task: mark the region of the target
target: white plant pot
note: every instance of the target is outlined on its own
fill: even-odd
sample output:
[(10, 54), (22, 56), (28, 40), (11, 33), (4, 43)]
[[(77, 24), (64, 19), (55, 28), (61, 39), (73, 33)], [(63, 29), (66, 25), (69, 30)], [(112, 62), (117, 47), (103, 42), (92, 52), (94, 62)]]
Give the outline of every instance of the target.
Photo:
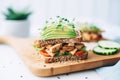
[(1, 30), (1, 34), (4, 35), (10, 35), (18, 37), (28, 37), (29, 35), (30, 26), (30, 22), (27, 20), (4, 20), (3, 22), (2, 20)]

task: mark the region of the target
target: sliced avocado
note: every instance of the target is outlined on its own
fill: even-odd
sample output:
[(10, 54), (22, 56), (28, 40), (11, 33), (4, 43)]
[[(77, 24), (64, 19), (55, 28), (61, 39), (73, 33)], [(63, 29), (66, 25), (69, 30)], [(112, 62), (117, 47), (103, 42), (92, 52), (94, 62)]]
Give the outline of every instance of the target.
[(76, 36), (76, 34), (73, 28), (67, 25), (61, 25), (65, 27), (64, 28), (62, 27), (56, 28), (57, 24), (52, 24), (52, 25), (48, 27), (44, 30), (43, 29), (43, 33), (41, 35), (40, 39), (45, 40), (49, 39), (62, 38), (75, 38)]

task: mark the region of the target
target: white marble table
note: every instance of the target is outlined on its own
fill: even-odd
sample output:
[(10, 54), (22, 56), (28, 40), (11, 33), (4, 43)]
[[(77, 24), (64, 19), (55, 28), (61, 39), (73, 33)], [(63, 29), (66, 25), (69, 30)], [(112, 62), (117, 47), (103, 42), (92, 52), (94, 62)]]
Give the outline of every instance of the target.
[[(101, 80), (101, 79), (97, 74), (95, 71), (96, 70), (89, 70), (83, 71), (72, 73), (61, 75), (56, 75), (58, 76), (44, 78), (42, 77), (38, 77), (32, 74), (24, 64), (17, 54), (16, 53), (14, 49), (6, 45), (0, 44), (0, 80), (67, 80), (65, 79), (72, 80)], [(110, 39), (112, 39), (119, 38), (120, 40), (120, 27), (114, 26), (109, 26), (109, 27), (105, 25), (101, 24), (103, 25), (102, 28), (102, 29), (106, 30), (106, 33), (104, 33), (104, 36)]]
[(0, 80), (64, 80), (68, 79), (69, 80), (94, 80), (98, 79), (96, 80), (101, 80), (100, 78), (94, 70), (90, 70), (78, 72), (72, 73), (61, 75), (56, 75), (58, 76), (43, 78), (45, 77), (38, 77), (32, 74), (27, 68), (19, 57), (16, 53), (14, 49), (6, 45), (0, 44)]

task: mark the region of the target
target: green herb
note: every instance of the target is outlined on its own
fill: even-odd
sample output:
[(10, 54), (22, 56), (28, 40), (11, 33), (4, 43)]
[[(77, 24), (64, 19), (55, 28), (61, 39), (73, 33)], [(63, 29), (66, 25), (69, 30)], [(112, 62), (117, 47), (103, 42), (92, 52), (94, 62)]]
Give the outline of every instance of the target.
[(60, 54), (59, 51), (56, 51), (55, 56), (54, 54), (55, 57), (60, 56), (64, 56), (71, 55), (67, 50), (64, 54)]
[(62, 31), (64, 31), (64, 26), (62, 24)]
[(17, 11), (10, 7), (8, 9), (7, 7), (7, 12), (3, 12), (3, 14), (6, 18), (8, 20), (24, 20), (28, 18), (28, 17), (32, 12), (31, 11), (27, 11), (26, 9), (21, 11)]
[(57, 56), (61, 56), (62, 55), (58, 52), (60, 51), (56, 51), (54, 56), (57, 57)]
[(60, 28), (62, 25), (63, 24), (58, 24), (56, 27), (56, 29)]
[(48, 27), (46, 26), (42, 29), (44, 30)]
[(75, 21), (75, 19), (74, 17), (72, 21)]
[(51, 17), (50, 19), (52, 19)]
[(62, 20), (60, 20), (59, 23), (62, 23)]
[(39, 48), (34, 45), (33, 46), (38, 53), (39, 51), (45, 49), (43, 47)]
[(67, 21), (69, 20), (65, 19), (63, 20)]
[(67, 24), (73, 28), (75, 28), (75, 25), (72, 23)]
[(63, 55), (65, 56), (70, 55), (71, 55), (67, 50)]
[(55, 22), (52, 22), (53, 25)]
[[(58, 20), (58, 24), (57, 27), (56, 25), (57, 29), (60, 27), (62, 27), (62, 30), (64, 30), (64, 26), (60, 25), (58, 25), (63, 23), (66, 25), (69, 25), (70, 27), (75, 28), (75, 24), (74, 26), (73, 21), (76, 19), (74, 18), (71, 23), (67, 18), (63, 18), (59, 16), (57, 16)], [(56, 23), (57, 23), (57, 22), (56, 21)]]
[(45, 49), (43, 48), (35, 48), (38, 53), (39, 51)]
[(61, 18), (63, 20), (66, 18)]
[(87, 51), (86, 48), (86, 46), (84, 46), (84, 47), (79, 50)]
[(48, 23), (47, 19), (46, 21), (46, 25)]
[(60, 16), (55, 16), (58, 18), (60, 18)]

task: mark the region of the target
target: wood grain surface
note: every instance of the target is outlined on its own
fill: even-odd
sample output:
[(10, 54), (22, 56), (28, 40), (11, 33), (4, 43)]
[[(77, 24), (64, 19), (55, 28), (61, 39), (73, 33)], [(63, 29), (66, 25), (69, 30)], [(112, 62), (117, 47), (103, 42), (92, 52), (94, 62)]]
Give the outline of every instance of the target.
[[(65, 62), (49, 63), (48, 64), (44, 63), (40, 56), (35, 51), (33, 47), (33, 44), (34, 40), (30, 39), (21, 38), (17, 38), (9, 36), (5, 36), (7, 37), (1, 37), (0, 39), (0, 43), (4, 43), (11, 46), (12, 47), (16, 50), (18, 54), (24, 62), (29, 69), (34, 75), (41, 76), (51, 76), (61, 74), (73, 72), (78, 71), (90, 69), (97, 68), (102, 66), (115, 64), (120, 58), (120, 53), (114, 54), (116, 55), (104, 56), (95, 54), (91, 51), (90, 50), (88, 54), (88, 58), (87, 60), (77, 61), (69, 61)], [(94, 46), (94, 44), (90, 44), (89, 46)]]

